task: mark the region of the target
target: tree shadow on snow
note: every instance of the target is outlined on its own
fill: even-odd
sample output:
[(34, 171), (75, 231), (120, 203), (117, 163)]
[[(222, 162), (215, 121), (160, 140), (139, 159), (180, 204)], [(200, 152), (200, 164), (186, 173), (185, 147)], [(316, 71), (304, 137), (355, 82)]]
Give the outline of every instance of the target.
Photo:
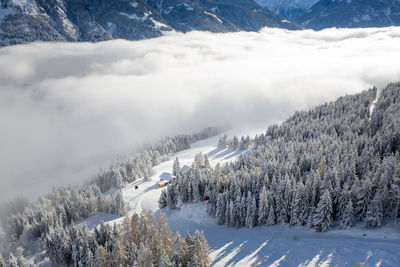
[[(336, 239), (303, 229), (295, 229), (278, 226), (272, 227), (270, 231), (268, 227), (248, 229), (231, 229), (231, 231), (225, 227), (218, 227), (208, 229), (204, 229), (205, 235), (210, 245), (211, 253), (213, 260), (212, 265), (227, 266), (249, 266), (253, 265), (266, 266), (339, 266), (347, 265), (354, 266), (358, 263), (376, 266), (382, 261), (389, 266), (394, 266), (395, 258), (389, 260), (375, 252), (372, 253), (367, 241), (353, 240), (349, 239), (345, 240)], [(344, 265), (345, 259), (349, 261)], [(393, 248), (393, 254), (396, 248)]]
[(226, 149), (222, 150), (217, 148), (207, 153), (207, 155), (208, 157), (213, 160), (218, 159), (227, 160), (231, 158), (235, 157), (242, 153), (244, 151), (237, 151), (229, 149)]

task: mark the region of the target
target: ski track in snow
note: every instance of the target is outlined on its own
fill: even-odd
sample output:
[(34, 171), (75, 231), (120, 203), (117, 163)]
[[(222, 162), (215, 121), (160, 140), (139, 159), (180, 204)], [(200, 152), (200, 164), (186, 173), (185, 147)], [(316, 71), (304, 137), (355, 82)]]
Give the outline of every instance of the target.
[[(196, 229), (203, 231), (210, 245), (210, 258), (213, 266), (303, 266), (355, 266), (358, 262), (364, 266), (399, 266), (400, 260), (400, 225), (389, 224), (377, 230), (366, 229), (362, 223), (350, 230), (334, 230), (327, 233), (318, 233), (305, 227), (291, 227), (284, 225), (278, 225), (270, 227), (241, 228), (237, 229), (218, 225), (207, 215), (205, 203), (184, 204), (180, 210), (170, 211), (166, 208), (160, 211), (158, 204), (158, 200), (163, 188), (158, 187), (160, 176), (165, 177), (171, 174), (174, 158), (178, 157), (182, 168), (185, 164), (190, 167), (195, 155), (200, 152), (209, 156), (210, 163), (213, 167), (218, 163), (223, 164), (236, 159), (240, 153), (228, 150), (220, 150), (216, 148), (218, 136), (192, 144), (190, 149), (176, 153), (172, 159), (154, 167), (154, 174), (149, 181), (138, 180), (126, 186), (122, 191), (123, 196), (128, 208), (128, 215), (139, 213), (143, 210), (150, 210), (156, 215), (162, 212), (168, 221), (173, 232), (179, 231), (182, 235), (189, 231), (192, 235)], [(92, 227), (99, 222), (99, 216), (95, 215), (87, 220)], [(122, 218), (103, 218), (108, 223), (120, 222)]]

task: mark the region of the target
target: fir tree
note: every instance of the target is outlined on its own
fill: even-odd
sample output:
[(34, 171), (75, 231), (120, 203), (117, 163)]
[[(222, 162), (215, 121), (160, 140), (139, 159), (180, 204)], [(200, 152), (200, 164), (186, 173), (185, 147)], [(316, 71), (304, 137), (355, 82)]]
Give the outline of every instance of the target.
[(167, 222), (162, 213), (160, 213), (159, 220), (159, 241), (161, 244), (161, 248), (163, 252), (163, 254), (168, 255), (172, 254), (171, 253), (172, 247), (172, 243), (171, 230)]
[(261, 225), (266, 224), (267, 219), (268, 215), (268, 207), (269, 209), (268, 198), (266, 188), (267, 187), (263, 186), (259, 198), (259, 203), (258, 220), (258, 224)]
[(109, 258), (109, 255), (107, 251), (103, 246), (99, 246), (96, 251), (96, 257), (95, 255), (97, 266), (101, 267), (105, 267), (110, 266), (111, 262)]
[(301, 193), (302, 187), (299, 185), (296, 189), (294, 194), (294, 198), (291, 205), (291, 217), (290, 221), (291, 225), (301, 226), (303, 223), (302, 213), (303, 211), (303, 202)]
[(225, 149), (227, 145), (227, 135), (225, 134), (219, 138), (218, 144), (218, 148), (221, 149)]
[(332, 203), (330, 195), (330, 193), (327, 189), (321, 197), (321, 199), (318, 204), (314, 217), (314, 223), (317, 232), (325, 232), (330, 230), (332, 225)]
[(17, 263), (19, 267), (23, 267), (28, 266), (28, 264), (25, 258), (24, 257), (23, 252), (24, 254), (24, 249), (22, 247), (18, 247), (16, 250), (16, 253)]
[(356, 217), (359, 221), (362, 221), (365, 216), (370, 202), (372, 198), (372, 186), (371, 181), (368, 177), (368, 179), (364, 181), (360, 190), (357, 196), (357, 201), (355, 209), (355, 213)]
[(4, 260), (2, 256), (0, 254), (0, 267), (6, 267), (5, 261)]
[(124, 248), (122, 246), (119, 241), (116, 241), (113, 247), (113, 250), (111, 254), (111, 260), (112, 266), (124, 266), (128, 265), (128, 258), (125, 254)]
[(178, 157), (176, 157), (173, 164), (173, 168), (172, 172), (173, 176), (177, 177), (180, 174), (181, 170), (179, 161)]
[(275, 212), (273, 203), (272, 202), (269, 206), (268, 218), (267, 219), (266, 224), (269, 226), (275, 225), (276, 221)]
[(19, 267), (18, 265), (18, 261), (16, 257), (11, 253), (10, 253), (7, 264), (10, 267)]
[(195, 266), (209, 266), (209, 257), (208, 259), (209, 249), (208, 244), (205, 238), (203, 233), (196, 231), (194, 237), (194, 256), (192, 262)]
[(209, 169), (210, 169), (210, 164), (209, 159), (206, 153), (204, 156), (204, 168)]
[(233, 139), (232, 149), (234, 150), (238, 150), (239, 146), (239, 141), (237, 136), (234, 136)]
[(164, 189), (161, 193), (160, 197), (158, 201), (159, 207), (161, 209), (167, 206), (167, 194), (165, 190)]
[(377, 192), (374, 197), (369, 206), (364, 221), (365, 219), (366, 225), (370, 228), (376, 228), (381, 227), (383, 218), (383, 209), (382, 204), (381, 193)]
[(171, 257), (172, 263), (176, 266), (185, 266), (185, 258), (186, 242), (180, 234), (178, 231), (174, 238), (173, 243), (173, 248), (171, 253)]
[(350, 199), (345, 209), (342, 214), (340, 222), (340, 228), (345, 229), (347, 229), (353, 226), (354, 215), (353, 206), (352, 200)]
[(236, 208), (234, 204), (234, 201), (231, 199), (229, 202), (229, 220), (228, 225), (232, 227), (236, 226), (236, 220), (237, 222), (236, 213)]
[(224, 195), (222, 194), (218, 194), (217, 202), (217, 206), (216, 215), (217, 223), (221, 225), (225, 223), (225, 210), (226, 208)]
[(169, 184), (167, 187), (167, 194), (166, 192), (167, 198), (167, 204), (170, 210), (171, 209), (175, 209), (177, 206), (177, 201), (176, 197), (177, 197), (175, 192), (174, 187), (173, 187)]
[(254, 196), (253, 198), (250, 192), (248, 192), (246, 208), (246, 218), (245, 223), (246, 227), (251, 228), (255, 226), (256, 224), (256, 202)]
[(125, 203), (123, 199), (121, 191), (117, 193), (115, 199), (115, 214), (117, 214), (121, 216), (123, 216), (125, 215), (127, 211), (126, 210)]
[(129, 265), (130, 266), (134, 265), (137, 259), (137, 248), (134, 242), (133, 241), (129, 241), (129, 243), (127, 244), (125, 249), (127, 258)]
[(392, 215), (395, 220), (395, 224), (397, 223), (397, 219), (400, 209), (399, 211), (400, 205), (400, 189), (398, 185), (392, 185), (392, 191), (391, 189), (394, 199), (394, 206), (393, 213)]
[(197, 166), (201, 168), (204, 167), (204, 158), (202, 153), (200, 152), (196, 154), (194, 158), (194, 163), (197, 163)]
[(138, 264), (139, 266), (148, 267), (153, 266), (153, 261), (152, 252), (150, 249), (150, 248), (143, 246), (143, 243), (142, 245), (138, 251)]

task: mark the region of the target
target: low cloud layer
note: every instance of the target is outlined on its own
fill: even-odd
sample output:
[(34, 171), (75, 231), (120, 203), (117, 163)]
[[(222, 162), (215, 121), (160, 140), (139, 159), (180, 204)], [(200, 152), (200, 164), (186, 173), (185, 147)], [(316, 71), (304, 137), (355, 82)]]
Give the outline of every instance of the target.
[(175, 33), (160, 38), (135, 42), (118, 40), (94, 44), (84, 43), (37, 43), (0, 49), (0, 177), (1, 181), (0, 200), (20, 192), (32, 197), (47, 191), (54, 185), (76, 183), (85, 179), (118, 155), (129, 153), (139, 143), (151, 141), (161, 136), (196, 130), (210, 125), (231, 124), (237, 127), (257, 127), (283, 120), (295, 110), (303, 110), (344, 95), (358, 92), (373, 86), (383, 87), (386, 83), (400, 79), (400, 27), (378, 29), (325, 30), (320, 32), (306, 31), (293, 32), (275, 29), (265, 29), (259, 33), (238, 33), (216, 34), (197, 32), (182, 34)]

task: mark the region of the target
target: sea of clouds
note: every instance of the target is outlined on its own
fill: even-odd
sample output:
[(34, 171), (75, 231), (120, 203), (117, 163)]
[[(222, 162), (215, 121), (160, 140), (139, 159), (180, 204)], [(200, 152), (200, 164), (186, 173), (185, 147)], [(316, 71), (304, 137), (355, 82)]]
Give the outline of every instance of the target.
[(160, 38), (133, 42), (118, 40), (96, 43), (36, 43), (0, 49), (0, 200), (21, 193), (32, 197), (49, 190), (53, 185), (77, 183), (96, 173), (100, 166), (106, 166), (119, 155), (129, 154), (139, 144), (152, 141), (162, 136), (194, 131), (209, 126), (230, 124), (235, 127), (250, 128), (264, 126), (283, 120), (296, 110), (304, 110), (346, 94), (353, 94), (374, 86), (382, 87), (389, 82), (400, 80), (400, 27), (376, 29), (331, 29), (318, 32), (310, 31), (289, 31), (277, 29), (265, 29), (258, 33), (244, 32), (219, 34), (200, 32), (193, 32), (185, 34), (173, 33)]

